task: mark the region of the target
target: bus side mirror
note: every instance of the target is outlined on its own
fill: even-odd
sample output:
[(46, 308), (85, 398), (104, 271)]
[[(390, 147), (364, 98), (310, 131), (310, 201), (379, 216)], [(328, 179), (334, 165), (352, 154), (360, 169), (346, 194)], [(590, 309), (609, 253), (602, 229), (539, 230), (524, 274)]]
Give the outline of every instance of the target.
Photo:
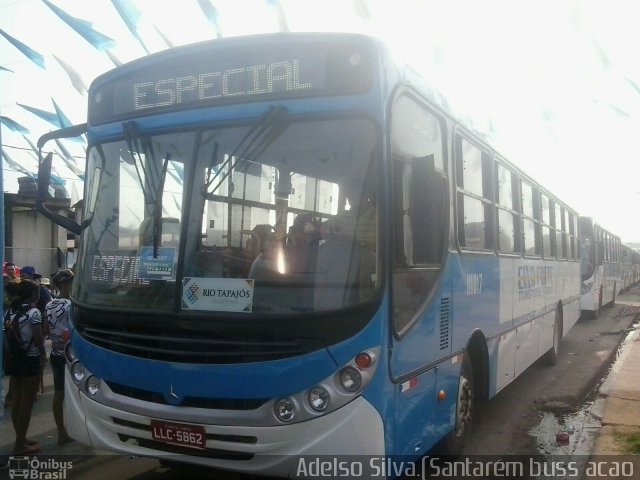
[(51, 170), (53, 154), (50, 153), (40, 162), (38, 174), (38, 193), (36, 201), (36, 207), (38, 211), (55, 223), (77, 235), (82, 232), (82, 227), (73, 220), (65, 216), (59, 214), (48, 209), (45, 203), (51, 196), (49, 191), (50, 187)]
[(37, 146), (39, 153), (38, 194), (36, 201), (36, 209), (48, 219), (77, 235), (79, 235), (87, 225), (80, 225), (73, 220), (48, 209), (45, 203), (50, 197), (49, 192), (53, 154), (50, 153), (42, 160), (42, 148), (49, 140), (74, 137), (82, 135), (87, 132), (87, 123), (68, 127), (47, 133), (43, 135), (38, 139)]
[(44, 202), (53, 196), (49, 190), (50, 188), (50, 180), (52, 161), (52, 153), (49, 153), (42, 161), (39, 166), (38, 177), (38, 188), (37, 203)]

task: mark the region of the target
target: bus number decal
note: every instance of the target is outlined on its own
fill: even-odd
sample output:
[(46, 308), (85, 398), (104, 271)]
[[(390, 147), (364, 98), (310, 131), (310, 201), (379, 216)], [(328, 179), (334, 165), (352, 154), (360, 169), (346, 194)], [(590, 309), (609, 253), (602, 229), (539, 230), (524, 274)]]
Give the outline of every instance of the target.
[(466, 275), (466, 295), (471, 296), (480, 295), (482, 292), (482, 273), (472, 273)]

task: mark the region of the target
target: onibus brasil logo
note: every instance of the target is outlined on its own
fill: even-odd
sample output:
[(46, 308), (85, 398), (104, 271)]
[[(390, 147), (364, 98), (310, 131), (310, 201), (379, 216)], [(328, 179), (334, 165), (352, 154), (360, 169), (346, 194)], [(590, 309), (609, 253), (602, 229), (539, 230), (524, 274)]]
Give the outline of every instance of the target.
[(10, 456), (8, 461), (9, 479), (16, 479), (41, 480), (66, 480), (68, 471), (72, 469), (72, 461), (62, 461), (51, 458), (47, 459), (41, 459), (37, 457), (21, 456)]

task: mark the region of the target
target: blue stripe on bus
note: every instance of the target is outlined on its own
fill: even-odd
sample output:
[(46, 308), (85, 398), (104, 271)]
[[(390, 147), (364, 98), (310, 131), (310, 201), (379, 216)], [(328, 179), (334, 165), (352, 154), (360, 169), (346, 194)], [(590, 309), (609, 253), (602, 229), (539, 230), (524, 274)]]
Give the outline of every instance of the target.
[(270, 398), (303, 390), (332, 374), (337, 366), (325, 348), (308, 354), (303, 359), (297, 358), (258, 363), (210, 365), (167, 362), (134, 357), (107, 350), (87, 342), (75, 331), (73, 337), (73, 346), (86, 368), (95, 375), (107, 381), (144, 390), (165, 394), (170, 383), (181, 395), (188, 396), (222, 398)]

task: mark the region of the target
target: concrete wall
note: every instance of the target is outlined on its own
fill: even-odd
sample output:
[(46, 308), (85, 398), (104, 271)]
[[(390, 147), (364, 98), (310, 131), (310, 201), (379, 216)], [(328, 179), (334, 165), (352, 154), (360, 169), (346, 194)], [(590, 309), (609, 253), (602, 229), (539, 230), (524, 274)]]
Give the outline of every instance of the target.
[[(14, 209), (12, 230), (13, 236), (12, 246), (5, 247), (5, 258), (10, 258), (17, 266), (31, 265), (35, 267), (37, 272), (45, 277), (49, 277), (60, 268), (71, 266), (66, 264), (67, 240), (66, 230), (62, 229), (40, 214), (33, 210), (18, 211)], [(63, 255), (59, 258), (58, 247)]]

